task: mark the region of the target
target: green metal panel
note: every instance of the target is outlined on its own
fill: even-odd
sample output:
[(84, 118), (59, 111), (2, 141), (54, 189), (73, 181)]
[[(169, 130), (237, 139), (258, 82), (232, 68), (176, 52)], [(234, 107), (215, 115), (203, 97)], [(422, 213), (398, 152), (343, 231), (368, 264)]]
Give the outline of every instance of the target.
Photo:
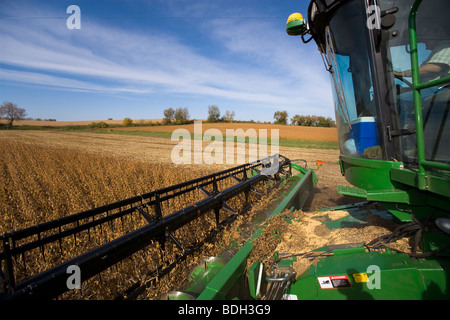
[(228, 294), (244, 272), (245, 271), (246, 261), (253, 248), (253, 246), (250, 241), (245, 244), (227, 264), (220, 271), (207, 285), (204, 291), (198, 296), (197, 300), (222, 300), (226, 299)]
[(204, 261), (203, 265), (199, 266), (200, 267), (195, 268), (191, 274), (191, 277), (193, 280), (189, 287), (185, 291), (186, 293), (195, 294), (204, 290), (206, 283), (207, 283), (216, 276), (219, 271), (223, 268), (227, 261), (220, 259), (213, 258), (208, 260)]
[[(448, 214), (449, 208), (448, 204), (450, 195), (450, 178), (437, 172), (427, 172), (422, 178), (418, 169), (408, 169), (403, 167), (403, 163), (364, 159), (341, 156), (341, 164), (345, 171), (345, 176), (348, 181), (357, 187), (339, 186), (337, 190), (338, 194), (362, 198), (371, 201), (379, 201), (401, 221), (410, 221), (411, 219), (409, 212), (414, 214), (419, 218), (425, 218), (433, 212), (436, 216)], [(422, 187), (420, 181), (425, 184)]]
[[(423, 189), (432, 193), (446, 197), (450, 197), (450, 181), (449, 176), (445, 176), (443, 175), (439, 176), (438, 173), (428, 172), (424, 177), (425, 181), (425, 185)], [(390, 171), (391, 179), (396, 182), (419, 189), (419, 172), (416, 170), (407, 169), (403, 168), (391, 168)]]
[(260, 271), (262, 271), (262, 265), (259, 261), (255, 261), (252, 265), (247, 272), (247, 276), (249, 284), (249, 292), (250, 296), (254, 299), (256, 299), (258, 295), (258, 283), (260, 279), (259, 280)]
[(361, 188), (367, 191), (376, 190), (381, 190), (396, 189), (390, 178), (390, 168), (398, 168), (403, 164), (400, 162), (386, 161), (356, 158), (341, 155), (341, 164), (345, 173), (345, 177), (348, 182), (356, 187)]
[[(430, 259), (411, 259), (408, 254), (389, 251), (391, 250), (366, 252), (364, 244), (345, 244), (343, 245), (330, 245), (314, 250), (323, 252), (333, 250), (333, 256), (323, 258), (298, 277), (295, 283), (291, 285), (288, 293), (296, 295), (298, 299), (310, 300), (371, 299), (391, 299), (395, 300), (410, 299), (450, 299), (450, 262), (443, 251), (441, 256), (436, 256)], [(366, 225), (368, 214), (375, 214), (386, 219), (393, 220), (392, 214), (373, 203), (367, 202), (362, 202), (354, 204), (325, 209), (315, 217), (330, 229), (336, 229), (344, 227), (360, 227)], [(425, 244), (429, 246), (426, 251), (436, 249), (448, 245), (448, 236), (441, 235), (441, 239), (433, 234), (424, 233)], [(342, 287), (330, 288), (325, 285), (321, 286), (322, 279), (331, 279), (335, 276), (345, 280), (338, 280), (348, 283)], [(348, 211), (348, 215), (336, 220), (327, 219), (327, 212), (331, 210), (343, 210)], [(360, 281), (364, 273), (366, 281)]]
[[(407, 203), (411, 203), (412, 199), (410, 196), (409, 192), (402, 190), (395, 189), (387, 190), (376, 190), (369, 192), (363, 189), (359, 188), (344, 186), (338, 186), (337, 193), (340, 194), (355, 197), (363, 198), (370, 201), (392, 202)], [(413, 201), (417, 201), (416, 197)], [(417, 199), (421, 199), (420, 197)], [(424, 201), (421, 202), (424, 203)]]
[[(407, 299), (449, 299), (446, 274), (440, 264), (433, 260), (411, 260), (408, 255), (395, 253), (389, 252), (377, 252), (341, 254), (337, 254), (331, 257), (324, 258), (318, 262), (316, 268), (312, 267), (299, 277), (291, 287), (289, 293), (294, 294), (300, 299), (312, 300), (317, 299), (324, 300), (357, 299), (361, 300), (372, 299), (398, 300)], [(322, 288), (318, 280), (333, 276), (345, 276), (349, 283), (340, 288)], [(367, 274), (367, 282), (357, 282), (357, 275)]]

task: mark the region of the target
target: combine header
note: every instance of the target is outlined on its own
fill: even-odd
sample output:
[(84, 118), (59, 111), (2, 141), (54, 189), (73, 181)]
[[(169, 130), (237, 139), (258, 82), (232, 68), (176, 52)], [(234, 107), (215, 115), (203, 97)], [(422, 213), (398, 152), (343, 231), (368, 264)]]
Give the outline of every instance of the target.
[[(360, 198), (358, 203), (306, 214), (299, 212), (317, 181), (314, 171), (280, 156), (279, 169), (269, 175), (261, 174), (263, 162), (244, 165), (191, 181), (2, 236), (3, 250), (0, 255), (2, 266), (3, 299), (28, 298), (53, 298), (67, 290), (67, 268), (78, 265), (83, 281), (146, 247), (171, 241), (182, 252), (172, 261), (161, 265), (147, 276), (150, 280), (133, 283), (119, 298), (135, 298), (157, 278), (169, 273), (177, 264), (208, 241), (212, 241), (219, 231), (249, 209), (251, 203), (266, 195), (265, 191), (280, 183), (285, 187), (278, 200), (248, 223), (254, 232), (245, 235), (242, 247), (229, 246), (216, 256), (204, 259), (178, 288), (162, 295), (162, 299), (176, 300), (249, 299), (450, 299), (450, 87), (450, 28), (448, 16), (450, 5), (449, 0), (377, 0), (312, 0), (308, 9), (308, 22), (297, 12), (287, 19), (287, 34), (301, 37), (305, 44), (314, 39), (331, 79), (340, 147), (340, 170), (352, 187), (338, 187), (339, 194)], [(367, 241), (343, 242), (339, 239), (320, 247), (306, 250), (284, 246), (284, 251), (271, 252), (269, 261), (249, 259), (267, 237), (267, 222), (276, 217), (292, 218), (282, 212), (301, 215), (297, 225), (301, 225), (302, 215), (317, 224), (321, 235), (347, 228), (357, 231), (361, 226), (368, 226), (376, 216), (396, 225), (392, 232)], [(114, 240), (43, 272), (17, 282), (16, 270), (29, 250), (40, 248), (44, 256), (46, 245), (130, 214), (137, 214), (146, 221), (145, 225)], [(208, 214), (213, 214), (215, 223), (206, 228), (205, 236), (185, 244), (177, 235), (178, 230)], [(188, 193), (201, 190), (205, 198), (175, 212), (164, 212), (164, 203)], [(407, 251), (393, 248), (395, 241), (408, 236), (411, 250)], [(234, 184), (220, 189), (217, 184), (223, 180), (234, 180)], [(301, 260), (310, 261), (302, 272), (298, 272), (297, 263)], [(275, 234), (281, 243), (287, 239), (282, 234)], [(241, 196), (242, 202), (230, 203)]]
[[(117, 299), (135, 299), (148, 287), (170, 273), (174, 268), (206, 243), (212, 241), (217, 234), (239, 217), (248, 212), (254, 202), (281, 184), (299, 183), (296, 190), (283, 205), (299, 208), (306, 200), (307, 196), (312, 190), (317, 179), (311, 170), (307, 170), (284, 157), (279, 155), (251, 163), (242, 165), (189, 181), (120, 201), (21, 230), (2, 235), (2, 252), (0, 252), (2, 291), (0, 299), (38, 299), (55, 298), (74, 287), (67, 283), (74, 269), (78, 269), (81, 283), (138, 252), (156, 246), (163, 251), (167, 242), (171, 242), (179, 249), (179, 253), (173, 261), (164, 258), (164, 253), (159, 266), (143, 277), (149, 280), (132, 283)], [(103, 226), (137, 215), (145, 224), (119, 237), (36, 275), (27, 276), (27, 255), (32, 254), (33, 250), (39, 250), (39, 260), (57, 260), (54, 256), (63, 251), (65, 241), (76, 241), (80, 234), (101, 231)], [(203, 221), (201, 226), (204, 230), (201, 238), (197, 237), (186, 244), (176, 236), (178, 229), (189, 228), (191, 222), (211, 213), (214, 217)], [(167, 203), (199, 193), (203, 195), (203, 199), (175, 212), (167, 212), (165, 208)], [(21, 270), (21, 282), (17, 281), (17, 270)], [(46, 250), (52, 245), (58, 249)], [(229, 185), (221, 190), (220, 185)], [(78, 238), (80, 247), (84, 245)]]

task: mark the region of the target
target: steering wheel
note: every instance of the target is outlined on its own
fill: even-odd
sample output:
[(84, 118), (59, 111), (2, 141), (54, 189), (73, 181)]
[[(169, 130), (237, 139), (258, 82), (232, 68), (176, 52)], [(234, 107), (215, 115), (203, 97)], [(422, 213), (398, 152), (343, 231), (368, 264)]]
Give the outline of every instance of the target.
[(405, 77), (398, 75), (397, 76), (394, 72), (394, 77), (399, 80), (403, 82), (405, 84), (411, 89), (413, 89), (413, 84), (409, 81), (403, 78)]

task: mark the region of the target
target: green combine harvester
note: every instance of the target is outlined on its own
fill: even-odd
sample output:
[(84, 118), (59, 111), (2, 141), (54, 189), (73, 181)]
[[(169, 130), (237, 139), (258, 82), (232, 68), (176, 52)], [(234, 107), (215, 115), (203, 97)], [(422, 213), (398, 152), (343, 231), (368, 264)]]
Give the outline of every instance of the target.
[[(304, 43), (315, 41), (331, 79), (341, 154), (339, 161), (342, 174), (355, 187), (338, 187), (339, 194), (360, 198), (362, 202), (329, 210), (347, 210), (349, 215), (336, 223), (325, 223), (329, 229), (352, 224), (365, 224), (368, 203), (378, 203), (384, 208), (376, 214), (399, 223), (393, 233), (370, 242), (341, 245), (337, 243), (301, 254), (279, 253), (270, 269), (257, 261), (246, 269), (246, 262), (262, 229), (258, 230), (247, 244), (230, 258), (224, 257), (212, 258), (193, 271), (191, 284), (180, 292), (172, 292), (165, 295), (166, 299), (308, 299), (450, 299), (450, 84), (450, 21), (448, 17), (450, 2), (446, 0), (363, 1), (359, 0), (312, 0), (309, 6), (307, 22), (299, 13), (292, 14), (287, 21), (286, 31), (289, 35), (300, 36)], [(271, 215), (275, 215), (286, 209), (301, 209), (302, 203), (294, 199), (302, 196), (304, 176), (315, 173), (310, 171), (298, 173), (302, 178)], [(389, 243), (406, 235), (413, 235), (413, 252), (400, 252), (389, 247)], [(302, 274), (295, 274), (291, 265), (300, 256), (315, 257), (316, 261)]]

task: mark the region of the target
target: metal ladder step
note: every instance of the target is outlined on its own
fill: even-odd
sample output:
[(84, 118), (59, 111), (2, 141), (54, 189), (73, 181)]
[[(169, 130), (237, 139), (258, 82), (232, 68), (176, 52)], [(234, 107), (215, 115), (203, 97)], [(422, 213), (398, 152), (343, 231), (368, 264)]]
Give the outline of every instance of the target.
[(354, 197), (363, 198), (367, 199), (367, 191), (363, 189), (355, 187), (342, 186), (338, 186), (337, 191), (338, 194), (350, 196)]

